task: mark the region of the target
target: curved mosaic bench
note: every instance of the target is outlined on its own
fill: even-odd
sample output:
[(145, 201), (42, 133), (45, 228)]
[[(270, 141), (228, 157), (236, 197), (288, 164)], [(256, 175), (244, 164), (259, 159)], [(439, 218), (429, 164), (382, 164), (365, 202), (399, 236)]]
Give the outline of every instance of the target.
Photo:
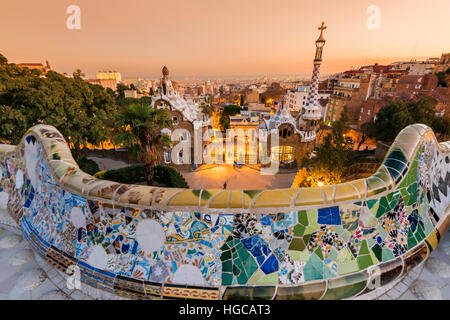
[(138, 299), (167, 298), (222, 299), (329, 299), (346, 298), (363, 294), (397, 279), (425, 260), (436, 246), (449, 224), (450, 172), (450, 142), (438, 144), (431, 129), (417, 123), (402, 130), (376, 173), (371, 177), (337, 185), (313, 188), (266, 190), (195, 190), (128, 185), (97, 179), (81, 171), (75, 162), (63, 136), (52, 126), (38, 125), (29, 130), (18, 146), (0, 145), (0, 197), (35, 251), (63, 272), (72, 265), (78, 266), (81, 273), (82, 289), (86, 285), (118, 295)]

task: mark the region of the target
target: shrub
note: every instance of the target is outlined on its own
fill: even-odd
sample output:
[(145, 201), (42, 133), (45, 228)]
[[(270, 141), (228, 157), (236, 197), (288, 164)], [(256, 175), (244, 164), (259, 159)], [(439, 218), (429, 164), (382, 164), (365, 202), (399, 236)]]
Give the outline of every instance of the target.
[(154, 181), (163, 186), (168, 187), (184, 188), (188, 188), (188, 184), (182, 175), (177, 171), (173, 168), (165, 166), (159, 165), (154, 168)]
[(98, 164), (93, 160), (85, 157), (81, 157), (77, 162), (81, 170), (91, 175), (93, 175), (98, 172), (100, 171)]
[(109, 180), (121, 183), (132, 184), (141, 183), (146, 181), (145, 171), (143, 165), (134, 165), (118, 169), (105, 171), (98, 175), (97, 177), (101, 179)]
[(319, 181), (323, 185), (337, 184), (341, 182), (341, 178), (332, 171), (322, 168), (313, 168), (308, 170), (304, 168), (299, 170), (299, 171), (294, 179), (292, 187), (294, 188), (307, 187), (313, 187), (320, 186)]
[[(113, 181), (121, 183), (134, 184), (146, 182), (146, 178), (144, 166), (140, 165), (134, 165), (115, 170), (101, 171), (94, 176), (100, 179)], [(154, 168), (154, 181), (157, 185), (165, 187), (188, 188), (188, 185), (183, 176), (174, 169), (166, 166), (159, 165)]]

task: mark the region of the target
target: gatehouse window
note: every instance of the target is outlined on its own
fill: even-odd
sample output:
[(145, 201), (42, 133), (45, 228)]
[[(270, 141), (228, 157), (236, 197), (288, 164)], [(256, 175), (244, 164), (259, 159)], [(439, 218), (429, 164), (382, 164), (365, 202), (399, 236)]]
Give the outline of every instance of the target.
[(294, 152), (295, 148), (292, 146), (275, 146), (271, 148), (271, 154), (272, 160), (276, 160), (282, 163), (288, 163), (293, 161), (294, 159)]

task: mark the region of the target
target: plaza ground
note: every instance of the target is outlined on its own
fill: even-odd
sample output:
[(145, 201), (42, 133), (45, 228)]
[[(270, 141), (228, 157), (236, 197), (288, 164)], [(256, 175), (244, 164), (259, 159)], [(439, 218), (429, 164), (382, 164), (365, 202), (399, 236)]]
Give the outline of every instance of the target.
[(240, 168), (229, 165), (224, 164), (220, 165), (204, 165), (195, 171), (189, 172), (181, 172), (191, 189), (204, 189), (208, 188), (213, 189), (224, 189), (224, 185), (226, 182), (226, 189), (249, 189), (253, 190), (283, 188), (290, 188), (298, 170), (290, 170), (282, 169), (275, 175), (262, 175), (258, 167), (244, 165)]

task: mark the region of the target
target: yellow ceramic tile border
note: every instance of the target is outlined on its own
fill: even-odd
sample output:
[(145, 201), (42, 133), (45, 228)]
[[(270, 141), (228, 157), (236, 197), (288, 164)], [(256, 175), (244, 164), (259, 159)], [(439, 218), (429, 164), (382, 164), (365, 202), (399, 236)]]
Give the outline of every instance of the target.
[[(122, 184), (95, 178), (81, 171), (72, 157), (69, 147), (63, 137), (54, 127), (45, 125), (37, 125), (27, 131), (18, 147), (10, 145), (0, 145), (0, 155), (5, 155), (17, 154), (23, 150), (23, 139), (30, 134), (37, 138), (42, 144), (45, 157), (49, 164), (50, 169), (59, 183), (69, 191), (84, 197), (122, 207), (130, 206), (170, 211), (188, 210), (204, 212), (216, 212), (237, 213), (242, 212), (265, 213), (273, 213), (275, 208), (285, 211), (291, 211), (340, 203), (352, 202), (356, 200), (377, 197), (390, 192), (396, 185), (384, 165), (380, 166), (375, 174), (365, 179), (360, 179), (336, 185), (331, 185), (320, 188), (301, 188), (258, 190), (231, 190), (209, 189), (196, 190), (173, 188), (165, 188)], [(386, 154), (385, 161), (388, 154), (395, 149), (400, 149), (411, 164), (421, 142), (425, 138), (433, 138), (441, 152), (450, 152), (450, 143), (437, 143), (433, 131), (428, 127), (422, 124), (417, 124), (406, 127), (402, 130)], [(398, 184), (404, 179), (403, 174)]]

